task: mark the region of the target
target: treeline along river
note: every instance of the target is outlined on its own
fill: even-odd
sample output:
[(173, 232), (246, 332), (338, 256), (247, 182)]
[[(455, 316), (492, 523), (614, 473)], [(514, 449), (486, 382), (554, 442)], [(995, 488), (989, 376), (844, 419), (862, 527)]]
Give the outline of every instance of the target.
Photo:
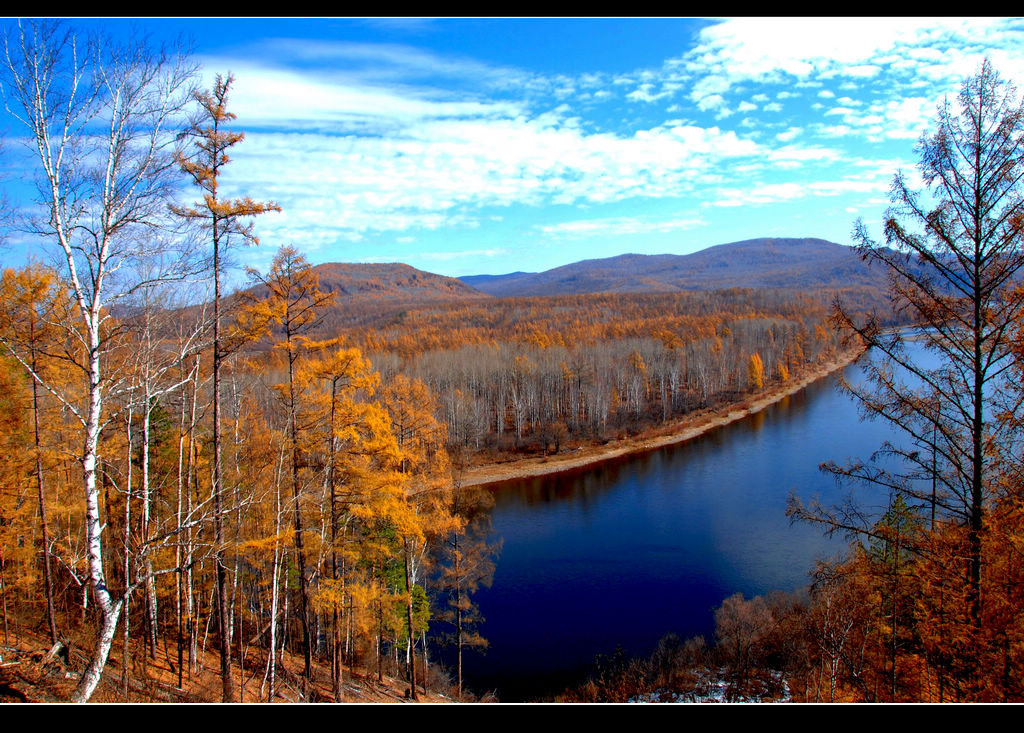
[[(830, 376), (758, 413), (682, 444), (599, 464), (588, 469), (496, 485), (492, 519), (494, 536), (504, 539), (492, 586), (475, 595), (485, 620), (480, 629), (491, 645), (484, 655), (467, 651), (464, 661), (465, 686), (479, 693), (495, 689), (503, 702), (526, 700), (553, 694), (584, 681), (598, 654), (612, 654), (619, 645), (628, 656), (648, 656), (665, 633), (674, 632), (683, 638), (700, 635), (713, 642), (715, 608), (732, 593), (742, 592), (747, 598), (775, 590), (791, 591), (807, 584), (816, 559), (842, 554), (849, 542), (843, 537), (826, 538), (819, 526), (791, 525), (785, 514), (787, 496), (793, 491), (806, 500), (818, 494), (826, 504), (838, 503), (853, 489), (864, 504), (884, 506), (888, 497), (866, 493), (858, 487), (840, 486), (818, 469), (823, 461), (865, 460), (895, 433), (882, 421), (862, 421), (853, 400), (837, 389), (837, 376)], [(844, 369), (847, 380), (861, 381), (861, 368), (856, 363)]]

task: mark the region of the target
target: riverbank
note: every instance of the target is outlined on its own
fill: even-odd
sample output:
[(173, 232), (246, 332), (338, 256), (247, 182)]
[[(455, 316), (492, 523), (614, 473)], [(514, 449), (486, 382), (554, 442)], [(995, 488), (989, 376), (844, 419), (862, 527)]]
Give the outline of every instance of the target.
[(603, 445), (577, 447), (556, 455), (527, 457), (499, 463), (492, 463), (470, 468), (462, 476), (461, 487), (491, 484), (572, 470), (631, 454), (644, 452), (690, 440), (717, 428), (742, 419), (798, 392), (810, 384), (848, 366), (863, 354), (862, 348), (840, 353), (834, 358), (786, 382), (774, 384), (766, 390), (739, 403), (733, 403), (713, 409), (697, 411), (676, 422), (658, 427), (657, 431), (610, 442)]

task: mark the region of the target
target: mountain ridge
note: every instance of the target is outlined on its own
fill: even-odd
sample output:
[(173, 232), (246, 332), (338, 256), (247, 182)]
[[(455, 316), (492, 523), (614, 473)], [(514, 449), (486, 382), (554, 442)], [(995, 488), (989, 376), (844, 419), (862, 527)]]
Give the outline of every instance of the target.
[[(489, 274), (452, 277), (424, 271), (403, 263), (324, 263), (312, 266), (322, 290), (336, 294), (336, 304), (378, 312), (443, 302), (515, 297), (539, 297), (596, 294), (664, 293), (735, 288), (765, 288), (801, 291), (863, 289), (886, 291), (885, 275), (881, 268), (869, 268), (854, 248), (817, 238), (760, 238), (716, 245), (688, 254), (626, 254), (583, 260), (540, 272), (519, 271), (495, 276)], [(262, 285), (252, 285), (245, 290), (258, 299), (264, 295)]]
[(459, 280), (476, 289), (497, 297), (560, 295), (605, 292), (665, 292), (751, 287), (799, 289), (842, 288), (853, 286), (884, 286), (884, 277), (880, 271), (871, 271), (852, 247), (817, 238), (757, 238), (712, 246), (687, 255), (665, 254), (646, 255), (630, 253), (604, 258), (583, 260), (540, 272), (461, 276)]

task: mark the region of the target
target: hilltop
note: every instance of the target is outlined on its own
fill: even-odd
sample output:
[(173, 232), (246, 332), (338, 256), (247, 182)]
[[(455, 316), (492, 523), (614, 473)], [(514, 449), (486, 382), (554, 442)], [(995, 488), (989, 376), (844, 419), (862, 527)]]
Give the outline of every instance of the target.
[(885, 288), (882, 271), (869, 269), (853, 248), (816, 238), (760, 238), (713, 246), (688, 255), (663, 254), (657, 255), (625, 254), (608, 258), (585, 260), (538, 273), (517, 272), (504, 275), (475, 275), (458, 278), (464, 283), (480, 291), (499, 297), (559, 295), (595, 293), (669, 292), (734, 288), (778, 288), (810, 290), (864, 287)]
[[(386, 301), (390, 303), (418, 303), (457, 300), (487, 297), (487, 295), (457, 279), (416, 269), (408, 265), (399, 263), (344, 263), (336, 262), (316, 265), (311, 269), (318, 277), (321, 290), (333, 293), (338, 301), (357, 301), (363, 303)], [(259, 299), (266, 295), (266, 287), (257, 285), (247, 290)]]

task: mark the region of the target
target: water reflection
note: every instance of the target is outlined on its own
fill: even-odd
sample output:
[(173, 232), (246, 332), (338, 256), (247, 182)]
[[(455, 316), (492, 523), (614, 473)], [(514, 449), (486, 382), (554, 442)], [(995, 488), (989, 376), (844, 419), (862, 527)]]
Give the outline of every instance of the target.
[[(493, 532), (505, 541), (492, 586), (476, 596), (485, 620), (480, 631), (491, 642), (487, 656), (468, 656), (464, 661), (467, 687), (477, 690), (497, 689), (502, 700), (526, 699), (556, 692), (583, 679), (597, 653), (611, 654), (619, 644), (630, 655), (649, 655), (660, 637), (672, 630), (684, 637), (713, 634), (713, 609), (736, 590), (748, 596), (803, 586), (816, 558), (835, 555), (847, 545), (842, 538), (827, 539), (816, 526), (790, 525), (785, 515), (786, 498), (793, 489), (807, 499), (817, 492), (826, 504), (841, 501), (843, 491), (819, 471), (820, 462), (869, 456), (890, 433), (885, 424), (860, 422), (853, 402), (836, 390), (830, 377), (761, 412), (689, 442), (638, 455), (610, 460), (589, 469), (501, 484), (494, 489)], [(857, 367), (849, 367), (846, 378), (857, 379)]]

